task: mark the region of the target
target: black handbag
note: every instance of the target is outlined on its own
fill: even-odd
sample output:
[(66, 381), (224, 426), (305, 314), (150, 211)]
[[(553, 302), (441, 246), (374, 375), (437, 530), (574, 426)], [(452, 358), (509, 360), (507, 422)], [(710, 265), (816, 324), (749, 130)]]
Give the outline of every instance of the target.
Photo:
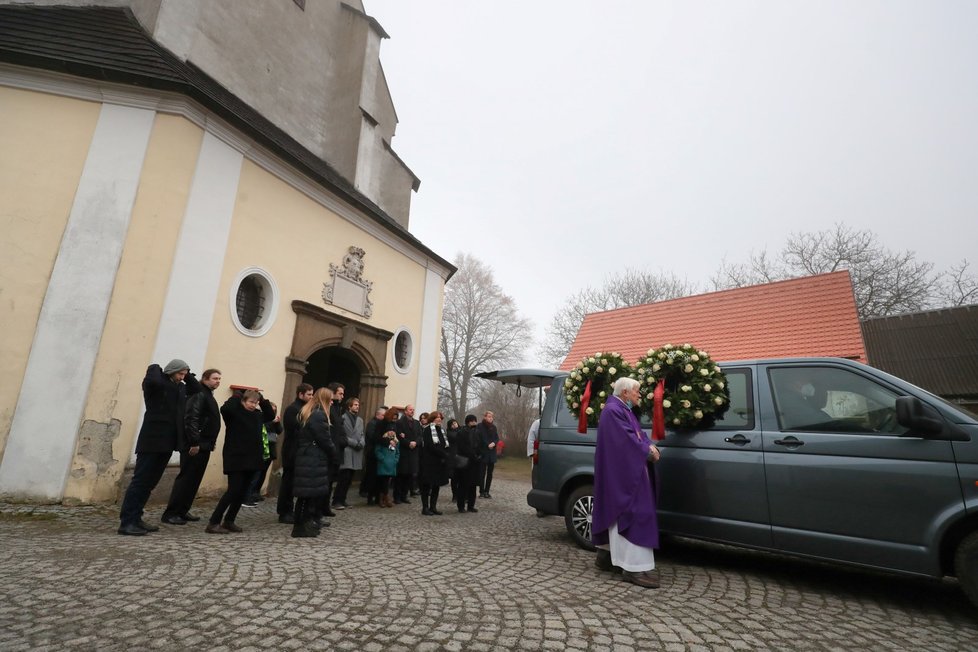
[(469, 458), (463, 455), (455, 454), (454, 457), (454, 464), (453, 468), (457, 470), (466, 468), (469, 462)]

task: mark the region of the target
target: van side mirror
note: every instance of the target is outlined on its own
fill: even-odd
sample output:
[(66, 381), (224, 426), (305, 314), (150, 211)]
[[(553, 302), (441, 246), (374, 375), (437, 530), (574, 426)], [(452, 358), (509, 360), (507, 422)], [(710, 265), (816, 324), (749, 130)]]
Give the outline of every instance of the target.
[(895, 406), (898, 423), (910, 429), (912, 434), (937, 435), (941, 433), (944, 427), (944, 422), (939, 412), (916, 397), (904, 396), (896, 399)]

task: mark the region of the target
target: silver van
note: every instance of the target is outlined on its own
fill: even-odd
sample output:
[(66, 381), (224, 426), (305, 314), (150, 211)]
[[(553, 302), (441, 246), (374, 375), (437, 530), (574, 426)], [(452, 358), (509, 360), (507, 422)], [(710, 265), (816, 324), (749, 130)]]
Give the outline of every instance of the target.
[[(752, 360), (720, 364), (728, 378), (731, 406), (712, 428), (690, 431), (670, 431), (659, 445), (662, 455), (656, 470), (659, 481), (659, 524), (663, 533), (931, 577), (955, 576), (970, 599), (978, 606), (978, 418), (918, 387), (866, 365), (842, 358)], [(492, 379), (525, 387), (547, 387), (527, 503), (541, 514), (562, 515), (573, 541), (590, 550), (595, 427), (582, 436), (562, 397), (564, 372), (540, 370), (504, 370), (485, 375)]]

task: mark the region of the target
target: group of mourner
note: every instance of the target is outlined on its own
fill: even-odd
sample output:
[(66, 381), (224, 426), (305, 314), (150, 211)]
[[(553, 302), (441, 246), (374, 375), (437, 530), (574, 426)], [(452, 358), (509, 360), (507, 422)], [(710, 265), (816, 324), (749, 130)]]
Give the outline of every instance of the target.
[(480, 421), (473, 415), (466, 416), (464, 426), (436, 411), (415, 416), (414, 405), (377, 407), (370, 421), (364, 422), (358, 397), (345, 397), (345, 386), (337, 382), (317, 389), (308, 384), (299, 384), (294, 402), (281, 411), (257, 390), (237, 391), (219, 407), (213, 393), (221, 384), (221, 371), (207, 368), (198, 380), (184, 361), (175, 358), (164, 367), (150, 365), (142, 384), (146, 410), (137, 440), (135, 470), (121, 505), (119, 534), (140, 536), (160, 529), (143, 519), (145, 504), (162, 477), (174, 450), (180, 452), (180, 469), (161, 520), (168, 525), (182, 525), (201, 519), (190, 512), (223, 422), (225, 430), (222, 458), (227, 487), (211, 515), (205, 531), (213, 535), (243, 532), (235, 520), (242, 506), (256, 506), (271, 463), (280, 449), (282, 473), (277, 506), (278, 522), (292, 524), (292, 537), (316, 537), (336, 511), (351, 507), (348, 498), (355, 474), (360, 471), (359, 493), (368, 504), (388, 509), (419, 496), (422, 516), (440, 516), (439, 503), (442, 487), (451, 486), (452, 498), (459, 513), (476, 513), (476, 494), (488, 499), (500, 440), (490, 411)]
[[(204, 530), (211, 534), (241, 533), (236, 518), (242, 505), (256, 505), (269, 468), (280, 449), (282, 472), (277, 508), (279, 522), (292, 525), (292, 537), (315, 537), (330, 523), (324, 519), (349, 506), (348, 497), (355, 473), (361, 472), (359, 491), (368, 504), (388, 509), (420, 496), (422, 516), (437, 516), (442, 487), (449, 485), (459, 514), (476, 512), (476, 493), (488, 499), (500, 443), (491, 411), (480, 420), (469, 414), (462, 425), (436, 411), (415, 416), (415, 406), (378, 406), (369, 422), (364, 423), (358, 397), (345, 397), (345, 387), (338, 382), (316, 389), (305, 383), (298, 385), (295, 400), (280, 414), (277, 406), (255, 390), (237, 391), (219, 407), (213, 393), (221, 384), (221, 371), (207, 368), (198, 381), (185, 362), (176, 358), (163, 367), (150, 365), (142, 384), (146, 410), (137, 440), (135, 469), (121, 506), (119, 535), (144, 535), (160, 528), (143, 520), (145, 504), (164, 473), (174, 450), (180, 452), (180, 468), (161, 521), (174, 526), (201, 520), (190, 511), (224, 420), (223, 470), (228, 483)], [(660, 452), (644, 433), (634, 412), (639, 402), (639, 382), (623, 377), (614, 384), (612, 395), (600, 415), (595, 462), (592, 538), (598, 550), (596, 565), (603, 570), (622, 573), (625, 580), (650, 589), (660, 586), (652, 549), (658, 547), (655, 468)], [(531, 427), (531, 447), (540, 420)]]

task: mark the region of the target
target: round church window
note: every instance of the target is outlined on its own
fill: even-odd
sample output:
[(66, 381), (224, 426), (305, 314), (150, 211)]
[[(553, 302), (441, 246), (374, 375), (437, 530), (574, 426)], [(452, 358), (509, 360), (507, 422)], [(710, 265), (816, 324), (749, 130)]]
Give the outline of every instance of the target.
[(393, 362), (395, 367), (399, 372), (403, 373), (407, 372), (412, 363), (413, 349), (413, 343), (411, 335), (407, 330), (402, 328), (397, 333), (394, 339), (393, 354)]
[(258, 268), (248, 268), (239, 273), (232, 287), (231, 304), (231, 316), (236, 328), (244, 334), (255, 337), (263, 335), (269, 330), (277, 312), (278, 294), (274, 281), (268, 273)]

